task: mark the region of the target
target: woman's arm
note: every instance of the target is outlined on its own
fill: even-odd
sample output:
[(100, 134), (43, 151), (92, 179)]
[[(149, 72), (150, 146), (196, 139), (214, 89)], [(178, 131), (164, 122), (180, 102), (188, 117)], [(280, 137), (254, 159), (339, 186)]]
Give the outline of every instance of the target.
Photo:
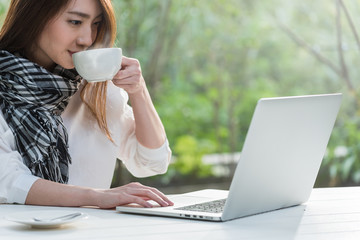
[(138, 141), (144, 146), (148, 148), (157, 148), (164, 144), (166, 138), (166, 134), (162, 123), (157, 113), (153, 104), (145, 83), (138, 60), (125, 57), (122, 57), (122, 68), (113, 79), (113, 83), (117, 86), (123, 88), (128, 94), (134, 114), (136, 127), (135, 131)]
[(156, 189), (142, 185), (139, 183), (132, 183), (116, 188), (105, 190), (95, 189), (76, 186), (57, 183), (39, 178), (31, 187), (25, 202), (26, 204), (35, 205), (62, 206), (96, 206), (102, 208), (113, 208), (119, 205), (123, 205), (131, 203), (136, 203), (145, 207), (153, 207), (147, 200), (152, 200), (156, 202), (161, 206), (168, 206), (173, 204), (166, 196)]
[(15, 146), (15, 141), (12, 133), (3, 116), (0, 110), (0, 203), (17, 203), (24, 204), (26, 199), (27, 194), (32, 185), (38, 178), (32, 175), (30, 171), (26, 165), (22, 161), (21, 156), (19, 152), (14, 150)]
[(166, 137), (165, 130), (152, 102), (151, 98), (146, 87), (144, 85), (143, 89), (135, 93), (129, 94), (129, 98), (132, 106), (135, 119), (136, 128), (135, 130), (138, 141), (144, 146), (148, 148), (157, 148), (164, 144)]

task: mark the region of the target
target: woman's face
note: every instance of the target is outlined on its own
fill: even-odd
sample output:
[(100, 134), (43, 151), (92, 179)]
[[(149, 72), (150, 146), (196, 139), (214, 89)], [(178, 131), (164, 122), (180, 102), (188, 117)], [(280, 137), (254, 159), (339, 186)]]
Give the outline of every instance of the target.
[(98, 27), (102, 20), (102, 11), (98, 0), (72, 0), (62, 12), (46, 25), (34, 47), (32, 53), (34, 57), (33, 61), (49, 70), (50, 70), (57, 64), (67, 69), (74, 68), (72, 57), (73, 53), (84, 50), (92, 45), (97, 35)]

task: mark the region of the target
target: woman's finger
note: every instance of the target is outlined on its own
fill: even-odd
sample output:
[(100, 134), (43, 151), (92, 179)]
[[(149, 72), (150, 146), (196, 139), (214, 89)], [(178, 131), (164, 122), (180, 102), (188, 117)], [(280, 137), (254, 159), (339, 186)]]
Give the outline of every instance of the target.
[(122, 67), (126, 67), (131, 65), (135, 65), (139, 67), (140, 67), (140, 63), (137, 59), (133, 58), (129, 58), (124, 56), (123, 55), (121, 65)]
[(131, 190), (131, 194), (135, 195), (139, 197), (145, 197), (149, 198), (149, 199), (154, 201), (160, 205), (160, 206), (165, 207), (170, 205), (162, 198), (158, 195), (149, 189), (143, 188), (141, 189), (133, 189)]
[(135, 85), (141, 82), (140, 78), (137, 76), (132, 75), (134, 76), (129, 76), (125, 78), (115, 78), (114, 76), (113, 81), (113, 83), (116, 85)]
[(127, 193), (130, 194), (136, 195), (143, 198), (145, 197), (156, 202), (161, 206), (172, 206), (173, 204), (162, 192), (155, 188), (145, 186), (139, 183), (131, 183), (123, 187), (127, 188)]
[(129, 66), (124, 68), (123, 68), (120, 70), (118, 72), (114, 77), (113, 79), (116, 80), (122, 80), (133, 76), (137, 76), (140, 77), (141, 75), (141, 71), (138, 67), (134, 66)]
[(119, 204), (122, 205), (128, 204), (132, 203), (135, 203), (140, 205), (144, 207), (150, 208), (153, 207), (151, 203), (150, 203), (146, 200), (138, 196), (132, 195), (133, 194), (124, 193), (124, 195), (122, 197), (122, 203)]
[(157, 189), (156, 188), (148, 187), (152, 191), (158, 196), (165, 201), (168, 205), (172, 206), (173, 204), (173, 203), (167, 196)]

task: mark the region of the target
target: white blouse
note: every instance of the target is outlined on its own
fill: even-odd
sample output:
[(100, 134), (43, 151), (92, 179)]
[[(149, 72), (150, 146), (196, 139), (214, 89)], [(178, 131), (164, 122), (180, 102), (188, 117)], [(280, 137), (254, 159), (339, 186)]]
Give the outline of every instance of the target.
[[(72, 163), (69, 167), (69, 180), (68, 184), (98, 188), (109, 188), (111, 183), (117, 158), (121, 159), (129, 171), (136, 177), (145, 177), (165, 173), (171, 158), (171, 152), (167, 139), (162, 146), (156, 149), (150, 149), (143, 146), (137, 141), (135, 134), (135, 124), (132, 109), (128, 104), (128, 96), (125, 91), (117, 87), (110, 81), (108, 85), (107, 112), (107, 118), (109, 130), (114, 141), (114, 144), (105, 136), (98, 126), (95, 118), (80, 98), (80, 90), (73, 96), (62, 116), (69, 135), (69, 151), (72, 159)], [(32, 175), (30, 171), (23, 163), (20, 155), (16, 148), (14, 136), (3, 116), (0, 110), (0, 203), (17, 203), (24, 204), (29, 190), (38, 177)]]

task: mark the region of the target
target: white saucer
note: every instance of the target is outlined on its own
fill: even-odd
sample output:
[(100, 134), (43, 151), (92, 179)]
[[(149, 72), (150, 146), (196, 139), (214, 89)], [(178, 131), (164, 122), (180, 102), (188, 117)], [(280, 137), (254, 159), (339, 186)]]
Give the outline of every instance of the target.
[[(57, 228), (65, 224), (68, 224), (88, 217), (88, 215), (84, 213), (76, 211), (49, 210), (44, 210), (40, 211), (19, 212), (11, 214), (5, 217), (5, 219), (14, 222), (23, 224), (28, 225), (34, 228)], [(74, 213), (79, 213), (80, 215), (70, 219), (44, 220), (46, 221), (35, 221), (34, 218), (45, 219), (49, 219), (58, 217)]]

